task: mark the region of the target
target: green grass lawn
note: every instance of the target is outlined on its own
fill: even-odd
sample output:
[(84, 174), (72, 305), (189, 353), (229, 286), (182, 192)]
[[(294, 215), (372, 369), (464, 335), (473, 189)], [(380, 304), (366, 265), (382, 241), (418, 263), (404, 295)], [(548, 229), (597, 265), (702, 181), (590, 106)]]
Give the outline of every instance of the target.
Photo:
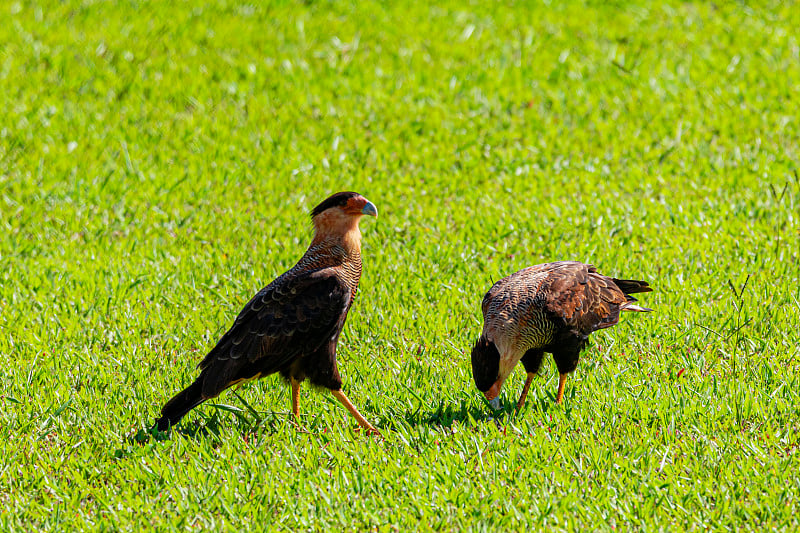
[[(791, 4), (653, 3), (442, 4), (278, 2), (274, 5), (62, 2), (2, 2), (0, 18), (0, 530), (280, 529), (293, 530), (533, 529), (559, 530), (795, 530), (800, 527), (800, 264), (799, 259), (800, 167), (800, 6)], [(386, 440), (365, 437), (333, 397), (303, 388), (300, 430), (291, 424), (289, 388), (276, 377), (249, 383), (192, 412), (168, 439), (142, 438), (166, 399), (196, 376), (195, 366), (254, 292), (295, 263), (310, 242), (309, 209), (337, 190), (358, 190), (378, 206), (380, 218), (362, 221), (364, 269), (360, 291), (338, 346), (345, 391)], [(563, 406), (553, 405), (558, 373), (549, 357), (518, 418), (512, 410), (525, 378), (521, 366), (504, 388), (505, 411), (495, 418), (470, 379), (469, 349), (481, 330), (480, 300), (493, 281), (531, 264), (566, 259), (591, 262), (608, 275), (648, 280), (656, 290), (639, 298), (655, 314), (626, 314), (618, 327), (598, 333), (569, 381)]]

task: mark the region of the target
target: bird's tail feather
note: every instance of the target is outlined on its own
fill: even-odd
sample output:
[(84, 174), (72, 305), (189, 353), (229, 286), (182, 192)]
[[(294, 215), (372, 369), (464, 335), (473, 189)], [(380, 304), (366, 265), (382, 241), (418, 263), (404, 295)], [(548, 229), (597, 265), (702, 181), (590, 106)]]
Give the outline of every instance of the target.
[(623, 293), (628, 294), (647, 292), (651, 292), (652, 290), (647, 281), (633, 280), (624, 280), (613, 278), (611, 279), (619, 288)]
[(199, 378), (188, 387), (177, 394), (165, 404), (161, 411), (161, 416), (156, 422), (158, 431), (165, 431), (171, 427), (176, 425), (187, 413), (206, 400), (202, 395), (203, 381), (202, 373)]

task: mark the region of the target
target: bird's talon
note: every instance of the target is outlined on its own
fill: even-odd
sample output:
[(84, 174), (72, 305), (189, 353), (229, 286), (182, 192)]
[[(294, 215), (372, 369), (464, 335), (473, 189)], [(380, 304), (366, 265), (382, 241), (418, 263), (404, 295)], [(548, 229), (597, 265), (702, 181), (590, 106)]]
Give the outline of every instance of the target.
[(359, 425), (354, 428), (354, 432), (359, 432), (363, 430), (364, 434), (368, 436), (375, 436), (383, 438), (383, 436), (375, 427), (371, 426), (363, 426)]

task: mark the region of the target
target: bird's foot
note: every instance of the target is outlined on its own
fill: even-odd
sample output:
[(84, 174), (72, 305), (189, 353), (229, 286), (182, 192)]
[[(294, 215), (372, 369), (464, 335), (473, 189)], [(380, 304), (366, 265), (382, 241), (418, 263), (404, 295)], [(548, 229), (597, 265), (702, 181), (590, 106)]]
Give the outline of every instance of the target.
[(362, 423), (359, 420), (359, 425), (353, 431), (363, 431), (365, 435), (370, 436), (374, 436), (382, 439), (384, 438), (378, 429), (373, 426), (368, 422)]
[(344, 405), (357, 421), (360, 427), (365, 430), (368, 435), (376, 435), (382, 437), (379, 431), (367, 421), (349, 400), (341, 390), (336, 391), (331, 391), (334, 396)]

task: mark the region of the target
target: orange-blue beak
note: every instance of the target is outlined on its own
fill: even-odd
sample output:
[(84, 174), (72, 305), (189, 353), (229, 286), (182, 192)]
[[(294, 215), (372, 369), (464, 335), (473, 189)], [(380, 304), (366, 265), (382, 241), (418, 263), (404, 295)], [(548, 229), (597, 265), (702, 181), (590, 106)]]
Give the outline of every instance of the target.
[(378, 213), (377, 209), (375, 205), (369, 201), (367, 201), (366, 205), (363, 207), (361, 212), (365, 215), (372, 216), (377, 218), (378, 214)]

